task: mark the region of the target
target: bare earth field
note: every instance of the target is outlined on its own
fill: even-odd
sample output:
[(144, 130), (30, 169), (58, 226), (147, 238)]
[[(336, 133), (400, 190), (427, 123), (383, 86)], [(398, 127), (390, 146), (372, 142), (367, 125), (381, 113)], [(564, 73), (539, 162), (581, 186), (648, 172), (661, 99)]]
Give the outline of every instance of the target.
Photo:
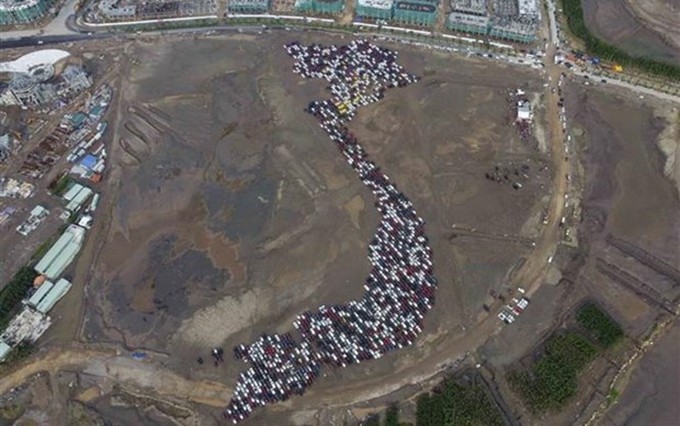
[[(149, 45), (139, 44), (130, 51), (131, 67), (125, 74), (112, 150), (115, 166), (110, 179), (116, 191), (111, 224), (90, 285), (84, 337), (91, 341), (119, 341), (129, 348), (145, 348), (169, 354), (168, 363), (193, 378), (221, 376), (226, 383), (233, 383), (241, 367), (229, 361), (224, 370), (195, 363), (214, 346), (229, 348), (266, 330), (290, 330), (293, 316), (306, 309), (358, 297), (369, 266), (366, 259), (367, 245), (377, 223), (371, 198), (304, 109), (309, 101), (327, 96), (320, 82), (303, 82), (290, 71), (291, 64), (281, 46), (286, 41), (278, 37), (244, 38), (188, 40)], [(505, 67), (400, 49), (402, 63), (425, 78), (417, 85), (391, 92), (384, 101), (362, 111), (352, 126), (368, 151), (412, 200), (427, 222), (440, 282), (437, 305), (430, 314), (421, 344), (374, 362), (336, 372), (313, 387), (320, 392), (368, 375), (376, 382), (428, 356), (431, 344), (462, 334), (479, 319), (490, 290), (500, 291), (509, 270), (531, 250), (527, 242), (538, 233), (537, 223), (550, 180), (550, 170), (540, 170), (544, 156), (521, 142), (512, 124), (507, 92), (521, 86), (531, 92), (539, 90), (541, 81), (527, 73)], [(511, 164), (528, 164), (530, 179), (521, 191), (485, 180), (484, 174), (498, 164)], [(464, 235), (452, 239), (453, 223), (458, 228), (511, 236), (506, 242)]]
[[(290, 332), (294, 316), (302, 311), (359, 297), (369, 266), (365, 254), (377, 222), (371, 196), (304, 108), (312, 100), (329, 97), (322, 82), (299, 79), (281, 45), (296, 39), (287, 34), (203, 38), (173, 37), (121, 46), (120, 78), (109, 113), (111, 161), (96, 224), (76, 265), (73, 289), (53, 313), (60, 321), (46, 334), (44, 349), (0, 382), (0, 423), (22, 409), (20, 424), (46, 423), (48, 417), (72, 424), (216, 424), (242, 366), (231, 358), (231, 348), (264, 332)], [(472, 58), (450, 57), (394, 44), (406, 69), (423, 77), (419, 83), (390, 91), (382, 102), (363, 108), (350, 126), (372, 158), (408, 196), (427, 223), (439, 285), (437, 301), (416, 344), (373, 361), (339, 370), (327, 370), (304, 396), (261, 409), (243, 424), (302, 425), (357, 424), (359, 419), (393, 401), (402, 401), (402, 419), (413, 420), (412, 396), (436, 383), (440, 372), (472, 367), (483, 380), (512, 425), (583, 424), (605, 399), (612, 378), (660, 319), (670, 318), (680, 299), (680, 203), (677, 183), (664, 176), (666, 160), (656, 143), (668, 135), (669, 122), (656, 106), (631, 102), (602, 86), (584, 88), (567, 80), (563, 87), (573, 150), (572, 195), (581, 191), (582, 215), (576, 221), (578, 246), (560, 245), (551, 267), (533, 243), (540, 234), (553, 178), (548, 156), (520, 140), (506, 94), (519, 86), (542, 102), (542, 75)], [(578, 396), (562, 412), (533, 417), (504, 381), (508, 370), (530, 363), (547, 336), (573, 323), (574, 310), (586, 300), (594, 300), (624, 327), (626, 340), (590, 365), (580, 379)], [(605, 424), (662, 424), (674, 414), (655, 392), (678, 395), (671, 376), (677, 372), (677, 325), (641, 362), (618, 402), (603, 418)], [(513, 325), (503, 326), (483, 308), (497, 305), (526, 259), (538, 268), (561, 270), (553, 284), (545, 283), (531, 297), (531, 304)], [(513, 168), (528, 165), (528, 179), (520, 190), (484, 178), (496, 166)], [(226, 349), (226, 363), (213, 367), (208, 351), (217, 345)], [(339, 37), (304, 34), (301, 42), (347, 43)], [(537, 108), (536, 125), (546, 129), (544, 107)], [(70, 343), (82, 312), (79, 343)], [(85, 299), (76, 288), (86, 283)], [(655, 377), (655, 386), (640, 384)]]
[(583, 1), (583, 7), (586, 23), (589, 29), (599, 37), (633, 55), (646, 57), (674, 64), (680, 64), (680, 6), (676, 0), (648, 0), (642, 1), (622, 0)]
[(633, 375), (626, 389), (619, 397), (616, 403), (601, 424), (608, 426), (619, 425), (623, 424), (632, 426), (643, 425), (670, 425), (675, 423), (680, 416), (680, 408), (677, 403), (677, 396), (680, 391), (680, 372), (678, 362), (680, 358), (680, 322), (676, 321), (673, 328), (645, 357)]

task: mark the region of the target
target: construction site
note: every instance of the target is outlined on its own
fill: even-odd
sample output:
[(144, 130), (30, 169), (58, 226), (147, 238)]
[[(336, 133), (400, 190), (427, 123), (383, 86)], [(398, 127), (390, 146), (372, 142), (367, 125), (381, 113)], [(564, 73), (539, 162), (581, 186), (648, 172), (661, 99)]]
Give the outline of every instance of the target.
[[(38, 349), (26, 360), (0, 366), (5, 379), (0, 384), (0, 414), (4, 422), (63, 419), (66, 424), (109, 422), (128, 424), (224, 424), (223, 413), (249, 366), (238, 360), (242, 345), (289, 332), (299, 314), (313, 309), (330, 310), (361, 297), (380, 220), (371, 188), (361, 182), (330, 139), (327, 127), (336, 117), (315, 118), (314, 101), (326, 100), (335, 89), (319, 79), (303, 79), (284, 46), (319, 44), (320, 55), (349, 46), (354, 36), (284, 32), (203, 36), (180, 34), (110, 43), (102, 59), (82, 60), (91, 82), (74, 100), (42, 116), (36, 109), (30, 140), (18, 128), (20, 104), (5, 108), (11, 136), (19, 141), (2, 166), (5, 198), (0, 199), (0, 214), (9, 252), (3, 262), (3, 284), (29, 259), (35, 279), (1, 338), (8, 361), (28, 343)], [(657, 405), (620, 384), (619, 372), (638, 362), (654, 341), (667, 347), (680, 301), (678, 190), (671, 150), (677, 147), (677, 108), (660, 101), (628, 97), (603, 85), (584, 87), (576, 78), (561, 74), (561, 69), (513, 65), (477, 55), (454, 55), (378, 39), (371, 42), (394, 53), (404, 73), (415, 76), (355, 111), (347, 130), (413, 205), (428, 232), (437, 299), (423, 319), (421, 334), (410, 344), (365, 362), (322, 370), (304, 394), (258, 408), (238, 421), (246, 425), (363, 424), (395, 403), (402, 423), (421, 425), (416, 400), (426, 392), (439, 392), (441, 379), (454, 376), (482, 390), (506, 425), (584, 424), (592, 416), (624, 422), (636, 414), (618, 406), (604, 410), (612, 388), (652, 420)], [(579, 313), (587, 303), (598, 307), (623, 330), (618, 345), (598, 353), (578, 378), (573, 395), (555, 411), (535, 412), (513, 385), (512, 372), (531, 370), (553, 337), (579, 329)], [(525, 2), (454, 1), (450, 8), (460, 22), (486, 19), (484, 35), (504, 31), (535, 29), (538, 10)], [(372, 20), (398, 20), (427, 27), (432, 12), (424, 3), (358, 2), (354, 13)], [(305, 8), (319, 14), (341, 11), (342, 2), (273, 2), (266, 7)], [(236, 2), (240, 13), (258, 13), (261, 2)], [(55, 150), (42, 152), (41, 142), (48, 138)], [(23, 172), (36, 153), (45, 157)], [(667, 376), (678, 368), (664, 359)], [(349, 112), (344, 104), (336, 107), (340, 118)], [(374, 47), (367, 55), (391, 55)], [(78, 58), (92, 48), (83, 42)], [(660, 382), (672, 395), (673, 383)]]

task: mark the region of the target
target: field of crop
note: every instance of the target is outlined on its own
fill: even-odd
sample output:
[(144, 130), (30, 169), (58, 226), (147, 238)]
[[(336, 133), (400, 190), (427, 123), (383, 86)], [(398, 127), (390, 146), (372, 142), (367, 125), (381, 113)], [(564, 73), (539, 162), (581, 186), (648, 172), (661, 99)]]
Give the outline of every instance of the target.
[(468, 386), (461, 385), (453, 379), (447, 379), (432, 393), (424, 393), (418, 397), (416, 409), (416, 426), (489, 425), (503, 425), (503, 419), (491, 399), (480, 385), (476, 384)]
[(581, 308), (577, 314), (577, 320), (589, 333), (592, 338), (606, 348), (611, 346), (623, 337), (623, 332), (617, 323), (604, 312), (597, 307), (594, 303), (588, 303)]
[(547, 342), (544, 355), (533, 367), (531, 371), (514, 371), (508, 374), (508, 380), (513, 390), (519, 394), (528, 409), (535, 413), (544, 412), (560, 408), (578, 391), (578, 374), (598, 355), (598, 348), (591, 343), (587, 338), (577, 332), (568, 332), (553, 337)]

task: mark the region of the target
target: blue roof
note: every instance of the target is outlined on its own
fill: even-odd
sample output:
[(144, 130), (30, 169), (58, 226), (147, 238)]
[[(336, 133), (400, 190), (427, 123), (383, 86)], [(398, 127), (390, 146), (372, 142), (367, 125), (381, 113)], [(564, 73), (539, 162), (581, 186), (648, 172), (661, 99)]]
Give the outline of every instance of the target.
[(97, 161), (97, 157), (91, 154), (87, 154), (81, 161), (81, 164), (84, 168), (91, 169), (96, 165)]

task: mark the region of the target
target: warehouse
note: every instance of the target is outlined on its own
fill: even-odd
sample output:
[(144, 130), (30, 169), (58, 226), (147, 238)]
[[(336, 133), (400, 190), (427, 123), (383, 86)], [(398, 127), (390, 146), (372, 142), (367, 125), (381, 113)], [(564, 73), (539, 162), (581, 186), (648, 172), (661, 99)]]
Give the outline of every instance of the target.
[(228, 12), (233, 13), (252, 14), (267, 13), (269, 8), (269, 0), (229, 0), (228, 5)]
[(93, 192), (90, 188), (77, 183), (70, 187), (63, 196), (63, 197), (68, 203), (65, 208), (70, 212), (74, 212), (78, 210), (82, 204), (86, 201)]
[(46, 14), (55, 2), (55, 0), (0, 0), (0, 25), (26, 24), (37, 20)]
[(29, 299), (26, 304), (32, 307), (36, 308), (43, 299), (47, 293), (51, 290), (54, 285), (51, 281), (44, 281), (37, 289)]
[(429, 26), (435, 23), (437, 16), (437, 3), (429, 0), (413, 0), (401, 1), (399, 0), (395, 2), (394, 9), (393, 19), (399, 23), (424, 26)]
[(295, 11), (302, 13), (309, 12), (319, 14), (328, 14), (328, 15), (341, 13), (344, 8), (344, 0), (296, 0), (295, 5)]
[(83, 243), (85, 234), (85, 230), (79, 226), (71, 224), (35, 267), (36, 271), (50, 279), (57, 279), (75, 258)]
[(382, 20), (392, 20), (392, 12), (394, 1), (392, 0), (357, 0), (356, 7), (356, 15), (363, 18)]
[(69, 291), (72, 285), (68, 280), (62, 278), (51, 288), (36, 307), (37, 311), (43, 314), (45, 314), (50, 311), (55, 304)]

